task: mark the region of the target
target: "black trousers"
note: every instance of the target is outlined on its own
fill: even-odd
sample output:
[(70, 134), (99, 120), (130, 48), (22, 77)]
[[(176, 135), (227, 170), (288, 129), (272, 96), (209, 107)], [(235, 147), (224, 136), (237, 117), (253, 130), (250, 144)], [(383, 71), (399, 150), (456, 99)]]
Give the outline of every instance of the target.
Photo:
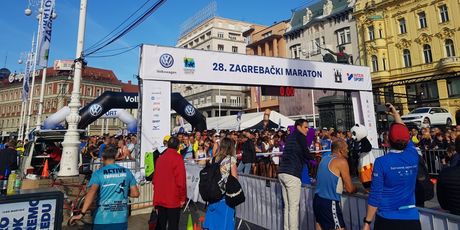
[(383, 218), (377, 215), (376, 216), (376, 217), (374, 225), (374, 230), (421, 230), (421, 224), (419, 220), (405, 220), (389, 219)]
[(157, 206), (158, 212), (158, 219), (157, 226), (156, 230), (179, 230), (179, 225), (180, 213), (181, 209), (179, 208), (167, 208), (159, 206)]

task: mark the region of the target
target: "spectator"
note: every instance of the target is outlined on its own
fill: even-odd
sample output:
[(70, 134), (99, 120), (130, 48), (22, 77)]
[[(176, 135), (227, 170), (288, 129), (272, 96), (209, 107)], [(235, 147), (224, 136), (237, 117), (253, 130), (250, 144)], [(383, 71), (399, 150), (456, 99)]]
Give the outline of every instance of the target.
[(295, 123), (295, 130), (287, 139), (283, 155), (280, 162), (278, 179), (279, 178), (282, 188), (282, 192), (284, 204), (284, 230), (297, 230), (299, 223), (299, 208), (301, 185), (301, 175), (303, 166), (306, 162), (307, 158), (311, 158), (309, 150), (306, 141), (306, 137), (308, 130), (308, 122), (304, 119), (298, 119)]
[(457, 150), (456, 152), (455, 146), (449, 146), (446, 152), (446, 155), (442, 158), (442, 162), (443, 168), (450, 167), (458, 166), (460, 162), (460, 153), (459, 155)]
[(418, 135), (418, 130), (415, 128), (413, 128), (411, 132), (411, 141), (416, 145), (418, 145), (420, 141)]
[(158, 214), (158, 229), (165, 230), (178, 230), (181, 206), (182, 208), (186, 201), (186, 177), (184, 161), (182, 157), (177, 152), (180, 143), (178, 138), (172, 137), (168, 140), (168, 149), (159, 157), (157, 161), (153, 180), (154, 192), (153, 202)]
[(193, 160), (194, 153), (193, 148), (193, 144), (191, 143), (188, 135), (184, 135), (183, 140), (183, 147), (181, 151), (181, 155), (183, 156), (184, 160), (188, 161), (189, 160)]
[(331, 131), (323, 130), (323, 139), (322, 137), (321, 142), (322, 150), (325, 150), (322, 154), (323, 157), (329, 155), (331, 152), (330, 153), (332, 141), (331, 138)]
[[(447, 210), (451, 213), (456, 215), (460, 215), (460, 165), (457, 164), (442, 170), (439, 176), (437, 184), (437, 197), (440, 205), (443, 209)], [(455, 151), (456, 151), (455, 155), (458, 155), (460, 152), (460, 135), (455, 141)]]
[(251, 134), (247, 133), (248, 137), (242, 134), (240, 137), (241, 138), (243, 142), (242, 147), (242, 161), (241, 161), (239, 166), (238, 167), (238, 171), (239, 173), (250, 174), (252, 168), (256, 161), (256, 153), (254, 145), (251, 139)]
[(431, 149), (447, 149), (448, 145), (447, 141), (444, 139), (444, 135), (441, 133), (437, 133), (436, 132), (435, 137), (432, 143)]
[(117, 160), (123, 160), (127, 159), (134, 160), (134, 158), (130, 155), (130, 151), (129, 151), (127, 146), (126, 145), (125, 141), (122, 139), (121, 138), (118, 142), (118, 153), (116, 159)]
[(4, 175), (5, 171), (5, 169), (14, 170), (18, 169), (17, 156), (17, 152), (15, 148), (16, 144), (15, 140), (11, 140), (7, 142), (7, 148), (0, 150), (0, 175)]
[(106, 147), (108, 147), (110, 144), (110, 139), (108, 137), (104, 137), (104, 139), (103, 143), (99, 146), (98, 157), (98, 158), (102, 158), (102, 154)]
[[(227, 205), (224, 197), (223, 199), (217, 202), (209, 204), (205, 217), (205, 221), (203, 225), (204, 229), (215, 230), (235, 230), (235, 209)], [(220, 162), (220, 169), (222, 177), (220, 186), (222, 193), (225, 193), (225, 186), (227, 179), (230, 174), (237, 178), (237, 172), (235, 151), (234, 142), (229, 138), (223, 138), (220, 145), (219, 149), (214, 162)]]
[(104, 166), (92, 174), (91, 180), (88, 185), (88, 191), (80, 214), (72, 217), (70, 221), (72, 223), (76, 220), (80, 220), (86, 213), (95, 200), (97, 209), (94, 211), (93, 230), (106, 229), (118, 230), (119, 229), (128, 229), (128, 196), (134, 198), (139, 197), (139, 191), (136, 184), (136, 180), (130, 170), (119, 165), (115, 164), (115, 158), (117, 154), (117, 149), (104, 149), (102, 157)]
[(429, 150), (432, 145), (432, 140), (429, 132), (425, 131), (422, 135), (422, 139), (420, 141), (420, 149), (425, 150)]
[(395, 122), (390, 126), (389, 133), (389, 140), (391, 148), (388, 154), (376, 159), (374, 165), (371, 189), (369, 193), (367, 214), (363, 221), (364, 223), (363, 230), (370, 230), (371, 221), (375, 218), (374, 229), (377, 230), (400, 229), (415, 230), (421, 229), (418, 210), (415, 205), (415, 184), (417, 177), (419, 158), (416, 148), (410, 139), (410, 135), (408, 130), (394, 106), (388, 103), (389, 115), (393, 115)]
[(58, 165), (60, 164), (62, 153), (62, 149), (57, 146), (56, 145), (54, 142), (50, 142), (47, 147), (45, 153), (49, 155), (49, 169), (52, 170), (59, 169)]
[(350, 193), (356, 192), (356, 188), (353, 184), (350, 177), (348, 164), (347, 160), (348, 156), (348, 147), (343, 140), (335, 140), (331, 146), (332, 155), (325, 156), (322, 160), (319, 166), (317, 178), (317, 184), (313, 203), (313, 207), (317, 229), (344, 229), (345, 225), (340, 205), (343, 188)]

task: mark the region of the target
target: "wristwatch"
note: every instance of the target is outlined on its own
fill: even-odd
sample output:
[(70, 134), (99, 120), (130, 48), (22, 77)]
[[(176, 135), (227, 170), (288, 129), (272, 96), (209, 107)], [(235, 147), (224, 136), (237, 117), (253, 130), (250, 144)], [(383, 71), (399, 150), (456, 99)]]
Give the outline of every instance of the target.
[(368, 224), (371, 225), (372, 221), (369, 221), (365, 218), (367, 217), (364, 217), (363, 222), (364, 224)]

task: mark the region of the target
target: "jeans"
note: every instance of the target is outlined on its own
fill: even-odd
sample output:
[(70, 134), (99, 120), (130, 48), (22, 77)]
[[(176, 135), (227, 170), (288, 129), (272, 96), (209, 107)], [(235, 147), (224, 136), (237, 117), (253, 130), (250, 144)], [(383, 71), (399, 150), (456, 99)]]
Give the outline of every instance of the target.
[(251, 173), (252, 163), (245, 163), (241, 162), (238, 166), (237, 171), (238, 169), (238, 173), (249, 174)]
[(288, 174), (282, 173), (278, 175), (282, 189), (282, 193), (284, 204), (284, 230), (299, 230), (299, 208), (300, 200), (301, 184), (301, 180), (297, 177)]

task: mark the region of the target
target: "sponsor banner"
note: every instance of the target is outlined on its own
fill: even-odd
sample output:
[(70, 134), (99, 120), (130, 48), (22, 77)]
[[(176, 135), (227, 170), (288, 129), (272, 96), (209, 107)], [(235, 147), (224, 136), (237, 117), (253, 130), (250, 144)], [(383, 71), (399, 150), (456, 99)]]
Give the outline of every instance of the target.
[(205, 203), (202, 199), (199, 193), (199, 178), (200, 172), (203, 168), (203, 167), (197, 164), (191, 164), (187, 163), (185, 164), (186, 172), (186, 178), (187, 194), (187, 198), (193, 201), (194, 202), (200, 202), (204, 204)]
[(40, 38), (38, 53), (39, 57), (38, 62), (37, 64), (42, 67), (47, 67), (48, 63), (49, 56), (49, 52), (51, 40), (52, 27), (53, 21), (52, 16), (54, 8), (55, 2), (55, 0), (44, 0), (44, 3), (42, 17), (39, 34), (41, 39)]
[(259, 86), (286, 86), (321, 89), (360, 90), (371, 91), (372, 87), (369, 67), (309, 61), (303, 60), (256, 56), (228, 53), (155, 46), (145, 44), (142, 48), (142, 54), (140, 70), (140, 77), (146, 80), (165, 80), (175, 82), (218, 84), (248, 85)]
[(162, 145), (164, 136), (169, 135), (171, 132), (170, 125), (171, 127), (171, 83), (166, 81), (144, 81), (142, 91), (142, 118), (141, 141), (141, 167), (144, 167), (144, 157), (146, 152), (151, 152)]
[(59, 71), (71, 71), (74, 64), (74, 60), (55, 60), (53, 66), (54, 70)]
[(7, 203), (0, 205), (0, 229), (55, 229), (55, 225), (54, 227), (56, 216), (55, 217), (56, 209), (56, 199), (50, 199), (48, 200), (34, 200), (22, 202)]
[(376, 122), (376, 113), (375, 115), (373, 96), (372, 92), (367, 92), (361, 91), (359, 92), (361, 107), (361, 114), (362, 114), (365, 127), (368, 129), (368, 138), (373, 147), (374, 148), (378, 148), (378, 138)]

